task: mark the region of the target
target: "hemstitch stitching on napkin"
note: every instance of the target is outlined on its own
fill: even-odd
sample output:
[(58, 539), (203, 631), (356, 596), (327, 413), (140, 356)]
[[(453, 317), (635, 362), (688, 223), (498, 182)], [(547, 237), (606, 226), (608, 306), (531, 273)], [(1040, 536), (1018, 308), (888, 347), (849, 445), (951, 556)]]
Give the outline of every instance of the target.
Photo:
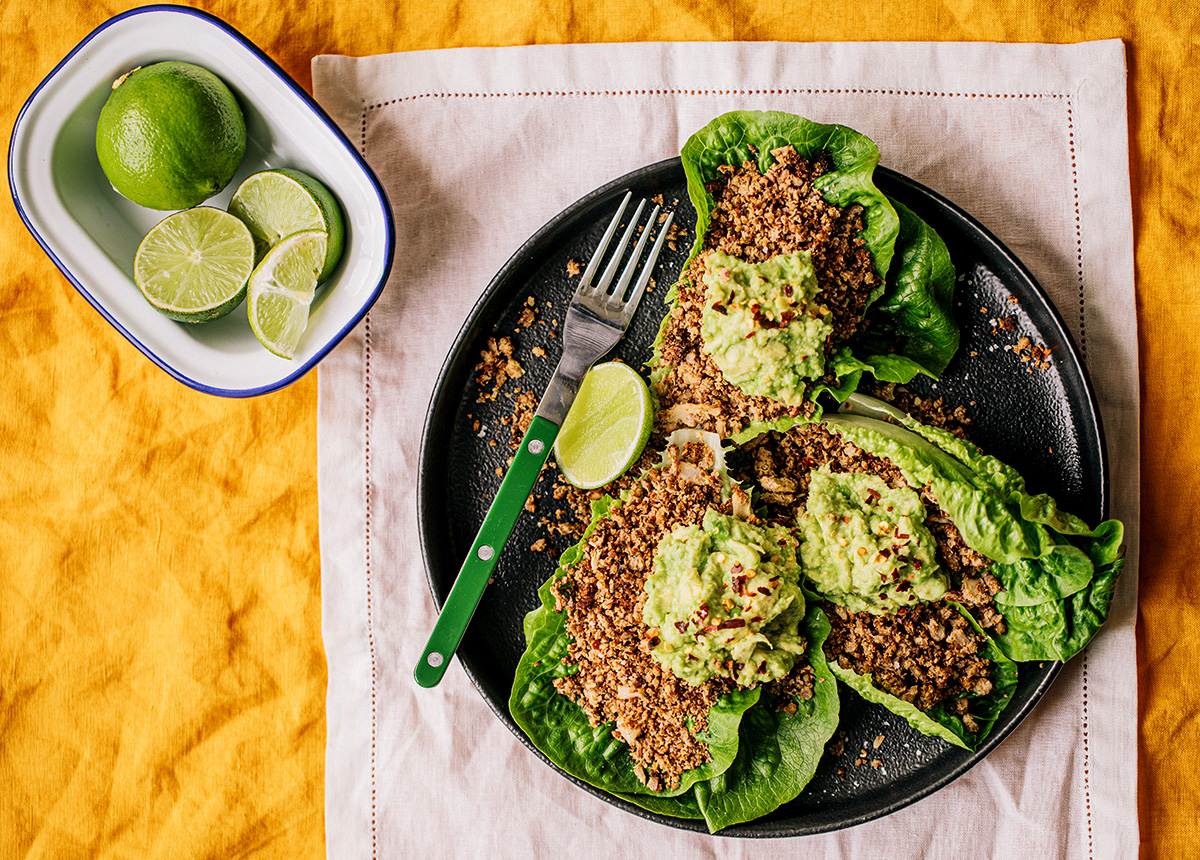
[(899, 89), (835, 88), (782, 88), (777, 89), (666, 89), (561, 91), (557, 90), (481, 93), (463, 92), (432, 92), (409, 95), (365, 106), (363, 124), (365, 138), (366, 112), (407, 101), (431, 98), (507, 98), (554, 97), (634, 96), (661, 95), (669, 96), (690, 95), (868, 95), (890, 95), (912, 97), (954, 97), (992, 99), (1018, 99), (1037, 98), (1070, 99), (1070, 94), (1052, 92), (1006, 93), (970, 92), (947, 92)]
[(1068, 140), (1071, 169), (1075, 224), (1077, 277), (1079, 292), (1079, 323), (1081, 356), (1086, 366), (1087, 358), (1087, 349), (1084, 292), (1084, 271), (1080, 201), (1073, 117), (1072, 99), (1067, 98), (1067, 122)]
[[(371, 550), (372, 520), (371, 444), (372, 384), (371, 347), (372, 340), (371, 319), (369, 313), (364, 320), (363, 354), (364, 358), (364, 504), (365, 508), (364, 527), (364, 563), (366, 582), (366, 622), (371, 668), (371, 735), (370, 768), (371, 796), (370, 823), (372, 847), (372, 857), (377, 857), (378, 844), (376, 806), (377, 794), (376, 768), (377, 744), (377, 667), (373, 609)], [(365, 156), (365, 143), (362, 151)]]

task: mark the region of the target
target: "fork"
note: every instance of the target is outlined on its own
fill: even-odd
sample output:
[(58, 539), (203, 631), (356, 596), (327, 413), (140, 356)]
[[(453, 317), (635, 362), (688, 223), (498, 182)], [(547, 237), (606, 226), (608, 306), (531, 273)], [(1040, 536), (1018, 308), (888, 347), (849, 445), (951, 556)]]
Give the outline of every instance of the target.
[(586, 268), (566, 314), (563, 332), (563, 353), (539, 406), (442, 608), (426, 646), (414, 670), (414, 679), (425, 688), (439, 684), (466, 630), (502, 552), (589, 368), (615, 346), (627, 329), (647, 285), (673, 218), (669, 212), (627, 298), (626, 294), (661, 208), (655, 205), (630, 258), (614, 286), (613, 281), (627, 245), (636, 230), (647, 201), (641, 200), (598, 282), (593, 286), (593, 279), (633, 195), (627, 192)]

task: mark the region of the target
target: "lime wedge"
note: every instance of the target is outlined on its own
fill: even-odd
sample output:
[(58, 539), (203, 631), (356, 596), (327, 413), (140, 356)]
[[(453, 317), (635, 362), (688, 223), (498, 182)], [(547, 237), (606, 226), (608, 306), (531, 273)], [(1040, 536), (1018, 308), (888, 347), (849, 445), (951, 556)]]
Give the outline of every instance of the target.
[(276, 243), (253, 271), (248, 284), (248, 316), (254, 334), (267, 349), (282, 357), (291, 359), (307, 326), (310, 308), (326, 253), (327, 237), (323, 231), (305, 231), (288, 236)]
[(151, 305), (173, 319), (193, 323), (215, 319), (232, 311), (244, 298), (248, 279), (254, 266), (254, 243), (247, 226), (237, 218), (221, 210), (209, 207), (198, 207), (172, 214), (153, 227), (140, 243), (135, 256), (134, 277), (136, 284)]
[(587, 374), (556, 440), (555, 449), (558, 465), (566, 479), (574, 486), (585, 489), (600, 487), (618, 478), (636, 461), (645, 446), (651, 431), (654, 412), (649, 389), (639, 374), (627, 365), (619, 362), (610, 362), (593, 367)]
[(254, 237), (259, 259), (282, 238), (303, 231), (318, 230), (327, 232), (329, 239), (319, 281), (329, 277), (341, 257), (343, 246), (344, 225), (339, 204), (327, 188), (317, 180), (299, 171), (283, 168), (260, 172), (248, 177), (236, 190), (229, 204), (229, 212), (245, 222)]

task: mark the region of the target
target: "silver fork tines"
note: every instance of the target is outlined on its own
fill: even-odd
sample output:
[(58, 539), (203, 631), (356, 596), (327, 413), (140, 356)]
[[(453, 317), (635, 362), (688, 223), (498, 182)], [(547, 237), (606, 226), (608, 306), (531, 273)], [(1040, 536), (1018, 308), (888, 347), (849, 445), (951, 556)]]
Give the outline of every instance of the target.
[(563, 329), (563, 355), (536, 413), (560, 426), (585, 374), (592, 364), (614, 347), (627, 328), (649, 282), (652, 272), (673, 220), (673, 212), (668, 214), (659, 228), (656, 239), (631, 290), (630, 285), (661, 210), (657, 205), (653, 208), (636, 245), (614, 286), (613, 281), (630, 240), (638, 229), (647, 200), (640, 201), (598, 282), (593, 286), (592, 280), (622, 219), (632, 194), (627, 192), (586, 268), (568, 309)]

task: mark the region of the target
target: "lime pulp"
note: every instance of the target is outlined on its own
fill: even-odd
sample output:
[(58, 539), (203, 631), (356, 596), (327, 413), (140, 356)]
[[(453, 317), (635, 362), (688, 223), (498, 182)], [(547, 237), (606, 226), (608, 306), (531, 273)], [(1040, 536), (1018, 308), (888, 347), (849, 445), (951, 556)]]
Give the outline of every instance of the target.
[(152, 228), (139, 245), (134, 261), (134, 280), (146, 299), (158, 310), (176, 320), (193, 323), (204, 322), (227, 314), (240, 304), (246, 293), (246, 285), (254, 266), (254, 244), (249, 231), (240, 220), (224, 211), (210, 207), (198, 207), (170, 215)]
[(344, 228), (340, 206), (329, 190), (319, 181), (299, 171), (287, 168), (277, 168), (256, 173), (244, 180), (234, 193), (228, 210), (246, 223), (255, 239), (256, 248), (260, 259), (283, 238), (302, 231), (319, 230), (328, 233), (326, 255), (319, 277), (322, 282), (332, 273), (342, 255)]
[(587, 374), (555, 441), (557, 463), (565, 478), (574, 486), (585, 489), (601, 487), (621, 476), (639, 457), (650, 435), (654, 414), (653, 403), (647, 385), (636, 371), (622, 362), (610, 362), (593, 367)]
[(254, 334), (267, 349), (284, 358), (293, 358), (308, 323), (310, 308), (326, 255), (327, 237), (325, 231), (305, 231), (283, 238), (269, 250), (251, 274), (248, 286), (247, 313)]

